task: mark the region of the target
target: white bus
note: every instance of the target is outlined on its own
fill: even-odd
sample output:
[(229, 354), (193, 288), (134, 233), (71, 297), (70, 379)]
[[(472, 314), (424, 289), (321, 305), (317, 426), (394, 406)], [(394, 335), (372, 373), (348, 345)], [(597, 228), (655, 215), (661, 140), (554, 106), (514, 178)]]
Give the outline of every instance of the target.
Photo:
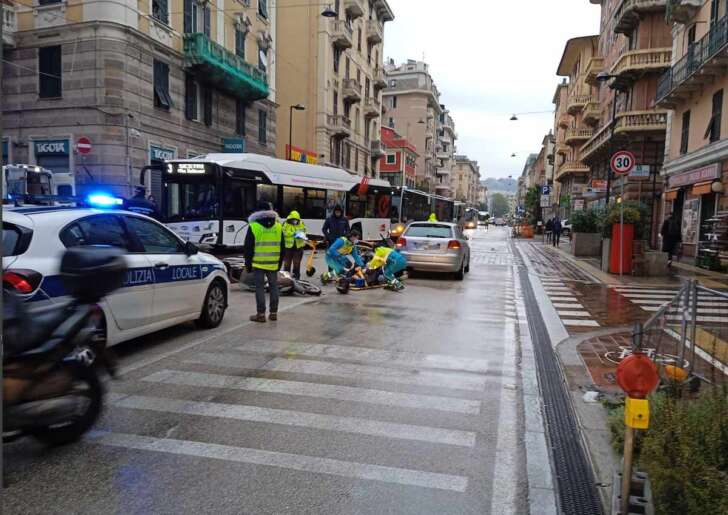
[(3, 203), (17, 202), (30, 203), (36, 203), (52, 205), (64, 203), (59, 199), (53, 197), (72, 198), (75, 194), (75, 179), (72, 172), (56, 172), (36, 165), (20, 164), (9, 164), (2, 167), (2, 179), (1, 183)]
[[(361, 231), (364, 240), (376, 240), (389, 232), (392, 190), (388, 182), (370, 178), (362, 189), (362, 178), (337, 168), (307, 164), (248, 153), (240, 154), (222, 153), (202, 155), (189, 159), (167, 161), (163, 169), (148, 167), (142, 171), (141, 181), (160, 201), (160, 220), (183, 238), (197, 244), (213, 246), (220, 249), (241, 247), (244, 243), (248, 225), (247, 220), (259, 201), (269, 201), (281, 217), (286, 217), (294, 209), (300, 213), (310, 235), (321, 238), (323, 223), (337, 204), (342, 206), (352, 228)], [(145, 174), (147, 170), (153, 170), (149, 177)]]

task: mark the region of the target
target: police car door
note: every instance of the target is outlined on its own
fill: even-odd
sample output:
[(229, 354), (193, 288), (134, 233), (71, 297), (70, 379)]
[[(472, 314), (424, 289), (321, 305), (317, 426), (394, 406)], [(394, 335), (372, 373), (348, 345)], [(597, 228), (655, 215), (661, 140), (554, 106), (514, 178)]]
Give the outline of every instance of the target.
[(156, 323), (200, 312), (206, 290), (201, 270), (200, 259), (196, 256), (189, 256), (185, 253), (183, 244), (177, 236), (164, 226), (151, 220), (131, 215), (124, 216), (127, 227), (136, 237), (144, 249), (145, 255), (152, 262), (155, 288), (154, 287), (153, 316)]
[(87, 245), (108, 245), (122, 248), (126, 251), (125, 258), (128, 268), (123, 286), (110, 295), (105, 300), (111, 311), (114, 321), (108, 320), (108, 324), (114, 323), (121, 331), (142, 327), (152, 322), (152, 305), (154, 288), (152, 268), (149, 259), (142, 253), (135, 253), (134, 242), (130, 240), (129, 235), (118, 216), (113, 214), (100, 214), (82, 218), (65, 227), (60, 234), (61, 241), (68, 247)]

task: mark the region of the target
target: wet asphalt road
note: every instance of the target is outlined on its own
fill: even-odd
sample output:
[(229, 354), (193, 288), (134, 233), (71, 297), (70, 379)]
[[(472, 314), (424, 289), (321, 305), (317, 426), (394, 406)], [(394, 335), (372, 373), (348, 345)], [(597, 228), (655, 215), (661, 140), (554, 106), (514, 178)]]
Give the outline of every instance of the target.
[[(332, 289), (319, 299), (300, 299), (286, 304), (279, 322), (253, 326), (241, 320), (247, 310), (231, 308), (222, 327), (213, 333), (196, 332), (185, 326), (121, 347), (123, 378), (110, 385), (107, 411), (94, 432), (77, 445), (50, 450), (28, 439), (5, 446), (6, 486), (2, 513), (125, 513), (233, 513), (375, 513), (442, 514), (523, 513), (527, 511), (523, 448), (516, 362), (518, 339), (514, 298), (515, 263), (504, 228), (478, 232), (473, 236), (471, 272), (463, 282), (434, 276), (413, 278), (401, 294), (377, 290), (340, 295)], [(250, 304), (249, 293), (233, 292), (231, 301)]]

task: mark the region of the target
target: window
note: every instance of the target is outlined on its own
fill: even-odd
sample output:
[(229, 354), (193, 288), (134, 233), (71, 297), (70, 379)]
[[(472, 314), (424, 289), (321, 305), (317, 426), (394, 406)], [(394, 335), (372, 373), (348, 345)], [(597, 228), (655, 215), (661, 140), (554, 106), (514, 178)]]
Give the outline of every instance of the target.
[(395, 125), (394, 120), (394, 118), (390, 117), (389, 120), (389, 127), (393, 129), (394, 129)]
[(357, 32), (358, 46), (358, 51), (361, 52), (362, 50), (362, 32), (361, 27), (360, 27)]
[(169, 92), (169, 65), (160, 61), (154, 60), (154, 100), (155, 106), (164, 109), (168, 110), (173, 106)]
[(258, 63), (258, 67), (263, 73), (267, 74), (267, 50), (259, 45), (258, 48), (259, 59)]
[(334, 116), (338, 116), (338, 103), (339, 105), (338, 98), (338, 92), (334, 90), (333, 95), (333, 112)]
[(396, 164), (396, 155), (394, 154), (388, 154), (386, 157), (386, 163), (389, 164)]
[[(152, 0), (152, 17), (158, 21), (164, 24), (168, 24), (169, 22), (168, 0)], [(44, 5), (44, 3), (52, 3), (47, 0), (40, 0), (39, 5)]]
[(238, 57), (245, 58), (245, 42), (247, 33), (243, 31), (236, 27), (235, 32), (235, 52)]
[(210, 7), (195, 0), (184, 0), (184, 33), (196, 33), (201, 32), (210, 38), (211, 32), (211, 12)]
[(104, 245), (116, 247), (124, 249), (130, 249), (131, 245), (124, 228), (117, 217), (112, 215), (100, 215), (89, 217), (79, 220), (65, 228), (60, 234), (60, 238), (63, 244), (67, 247), (94, 245)]
[(128, 229), (135, 234), (145, 253), (154, 254), (171, 254), (184, 252), (182, 246), (179, 240), (167, 229), (154, 222), (131, 216), (123, 216)]
[(302, 213), (300, 213), (303, 218), (316, 219), (326, 219), (326, 190), (319, 190), (307, 189), (305, 192), (305, 198), (304, 209)]
[(370, 140), (370, 136), (371, 130), (370, 121), (366, 120), (365, 120), (364, 124), (365, 134), (365, 141), (368, 143)]
[(704, 137), (709, 139), (711, 143), (720, 140), (722, 116), (723, 90), (720, 90), (714, 94), (712, 100), (712, 115), (710, 120)]
[(711, 5), (710, 22), (711, 26), (717, 21), (718, 17), (719, 8), (720, 0), (711, 0)]
[(165, 190), (166, 198), (164, 204), (167, 218), (171, 221), (198, 220), (215, 219), (218, 215), (218, 199), (216, 186), (205, 179), (191, 178), (180, 182), (170, 182)]
[(236, 99), (236, 134), (243, 136), (245, 136), (246, 132), (246, 106), (245, 102), (240, 99)]
[(397, 108), (397, 96), (395, 95), (390, 98), (392, 98), (391, 103), (391, 107), (395, 109)]
[(350, 57), (346, 57), (345, 62), (345, 78), (348, 79), (350, 78), (350, 68), (351, 62), (349, 58)]
[(185, 80), (185, 115), (188, 120), (199, 121), (198, 109), (201, 104), (202, 106), (202, 100), (200, 97), (201, 89), (192, 75), (186, 73)]
[(683, 113), (682, 119), (681, 136), (680, 150), (680, 154), (684, 154), (688, 152), (689, 140), (690, 121), (691, 117), (691, 113), (689, 110)]
[(268, 18), (268, 4), (267, 0), (259, 0), (258, 5), (258, 12), (260, 16), (266, 19)]
[(269, 185), (259, 184), (257, 187), (257, 202), (268, 202), (273, 205), (274, 209), (277, 209), (278, 199), (278, 186), (273, 185)]
[(38, 0), (38, 5), (41, 6), (51, 5), (59, 3), (61, 3), (61, 0)]
[(261, 145), (265, 146), (267, 143), (267, 112), (263, 110), (259, 110), (258, 136), (258, 140)]
[(338, 74), (339, 72), (340, 64), (340, 60), (342, 52), (339, 48), (335, 47), (333, 50), (333, 63), (334, 73)]
[(369, 78), (366, 78), (365, 81), (365, 98), (368, 99), (369, 99), (371, 95), (370, 96), (371, 87), (371, 83)]
[(61, 46), (52, 46), (39, 48), (38, 53), (39, 89), (39, 98), (57, 98), (62, 96), (62, 67)]
[(300, 214), (304, 209), (304, 189), (300, 188), (284, 186), (283, 188), (282, 207), (281, 212), (285, 217), (293, 210), (299, 211)]
[(688, 31), (688, 35), (687, 42), (688, 46), (692, 45), (695, 43), (696, 39), (696, 29), (697, 25), (692, 25)]
[(354, 169), (355, 170), (353, 171), (358, 172), (359, 158), (359, 149), (355, 147)]
[(397, 81), (395, 79), (391, 79), (390, 82), (390, 87), (396, 87)]

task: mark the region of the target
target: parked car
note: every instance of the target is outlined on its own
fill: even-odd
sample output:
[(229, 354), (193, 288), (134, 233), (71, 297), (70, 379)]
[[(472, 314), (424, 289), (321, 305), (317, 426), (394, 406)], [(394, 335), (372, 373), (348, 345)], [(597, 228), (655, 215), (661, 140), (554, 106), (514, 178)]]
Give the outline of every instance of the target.
[(500, 217), (494, 219), (494, 225), (497, 226), (505, 226), (506, 224), (506, 222), (504, 218)]
[(438, 222), (413, 222), (406, 229), (402, 236), (398, 239), (396, 247), (406, 258), (408, 262), (408, 269), (415, 271), (422, 271), (454, 273), (457, 280), (462, 280), (470, 268), (470, 249), (468, 241), (462, 230), (457, 224)]
[(572, 233), (572, 226), (568, 219), (566, 219), (562, 221), (562, 236), (570, 238)]
[(68, 247), (101, 245), (122, 248), (128, 268), (123, 286), (98, 303), (103, 310), (105, 335), (108, 346), (194, 319), (202, 328), (213, 328), (221, 323), (227, 306), (229, 283), (223, 263), (211, 255), (199, 252), (194, 244), (182, 240), (163, 225), (148, 217), (126, 211), (33, 206), (3, 209), (3, 286), (21, 294), (28, 302), (47, 303), (61, 302), (69, 297), (60, 278), (60, 258)]

